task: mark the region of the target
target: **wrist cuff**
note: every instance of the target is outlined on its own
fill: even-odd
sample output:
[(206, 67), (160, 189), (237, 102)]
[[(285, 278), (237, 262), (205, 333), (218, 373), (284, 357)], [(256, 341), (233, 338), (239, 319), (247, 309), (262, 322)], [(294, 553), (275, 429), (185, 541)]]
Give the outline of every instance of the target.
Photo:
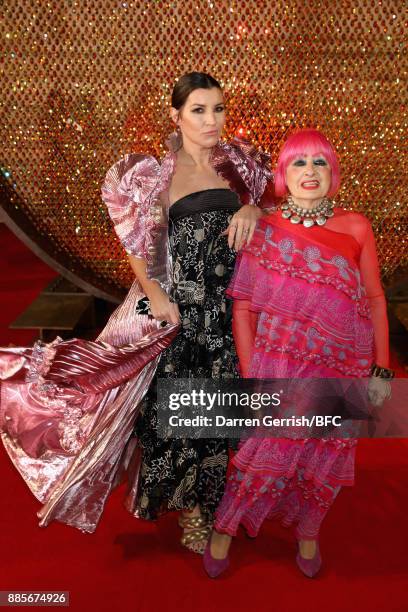
[(371, 365), (370, 374), (372, 376), (390, 380), (390, 379), (394, 378), (395, 373), (392, 369), (384, 368), (375, 364)]

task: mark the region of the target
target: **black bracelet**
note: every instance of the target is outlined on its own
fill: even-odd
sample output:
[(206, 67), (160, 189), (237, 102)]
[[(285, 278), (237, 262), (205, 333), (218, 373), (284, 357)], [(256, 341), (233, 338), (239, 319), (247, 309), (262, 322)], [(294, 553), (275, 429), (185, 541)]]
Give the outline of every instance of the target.
[(394, 378), (395, 373), (393, 370), (379, 366), (375, 364), (371, 365), (370, 374), (372, 376), (390, 380)]

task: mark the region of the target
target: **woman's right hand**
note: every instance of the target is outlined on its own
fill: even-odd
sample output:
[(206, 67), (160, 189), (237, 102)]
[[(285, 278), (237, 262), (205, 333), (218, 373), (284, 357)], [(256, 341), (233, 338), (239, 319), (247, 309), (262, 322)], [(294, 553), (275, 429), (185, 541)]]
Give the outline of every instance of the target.
[(146, 294), (150, 303), (150, 310), (153, 316), (156, 320), (163, 321), (174, 324), (180, 324), (180, 315), (177, 303), (171, 302), (168, 295), (156, 281), (152, 281), (148, 289), (146, 287)]
[(150, 304), (150, 310), (152, 315), (156, 320), (163, 321), (173, 324), (180, 324), (180, 319), (179, 310), (177, 304), (171, 302), (168, 295), (162, 288), (158, 281), (149, 279), (147, 276), (146, 267), (147, 269), (146, 261), (142, 258), (130, 255), (128, 260), (143, 291), (149, 300)]

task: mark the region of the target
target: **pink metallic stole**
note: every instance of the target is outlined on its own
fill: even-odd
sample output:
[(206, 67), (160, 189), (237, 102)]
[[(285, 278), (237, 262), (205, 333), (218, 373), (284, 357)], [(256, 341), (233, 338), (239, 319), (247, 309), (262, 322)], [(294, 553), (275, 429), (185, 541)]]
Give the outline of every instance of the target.
[[(37, 343), (34, 348), (0, 349), (1, 399), (0, 408), (0, 429), (4, 445), (11, 459), (36, 497), (44, 504), (39, 514), (42, 527), (55, 519), (88, 532), (94, 531), (101, 515), (107, 496), (125, 468), (130, 468), (132, 480), (126, 506), (134, 514), (137, 489), (138, 453), (131, 435), (140, 404), (153, 378), (161, 352), (169, 345), (177, 333), (178, 326), (160, 327), (159, 323), (146, 316), (136, 314), (136, 304), (143, 295), (140, 285), (135, 281), (124, 301), (112, 315), (105, 328), (95, 342), (76, 339), (65, 341), (59, 339), (48, 345)], [(159, 281), (165, 289), (169, 289), (172, 277), (168, 235), (168, 189), (175, 166), (175, 152), (169, 152), (160, 164), (151, 156), (135, 154), (128, 155), (109, 170), (102, 188), (102, 194), (119, 239), (128, 253), (146, 260), (148, 277)], [(266, 183), (272, 176), (268, 168), (268, 157), (249, 145), (238, 141), (230, 144), (220, 143), (213, 151), (212, 164), (246, 203), (258, 204)]]
[[(171, 264), (168, 240), (168, 190), (176, 163), (176, 155), (174, 151), (170, 151), (159, 164), (153, 156), (134, 154), (130, 154), (112, 166), (107, 175), (102, 187), (102, 197), (107, 207), (117, 235), (128, 254), (147, 260), (147, 273), (149, 278), (158, 280), (167, 290), (170, 286)], [(237, 138), (229, 143), (221, 142), (212, 149), (211, 162), (216, 172), (228, 182), (232, 190), (236, 192), (243, 204), (259, 205), (267, 183), (272, 180), (273, 176), (269, 168), (269, 156), (261, 152), (248, 142)]]

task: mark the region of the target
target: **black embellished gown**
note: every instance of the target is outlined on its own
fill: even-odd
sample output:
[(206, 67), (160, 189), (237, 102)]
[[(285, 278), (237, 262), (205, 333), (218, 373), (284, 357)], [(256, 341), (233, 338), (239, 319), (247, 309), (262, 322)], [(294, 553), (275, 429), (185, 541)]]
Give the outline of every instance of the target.
[(142, 450), (142, 462), (139, 480), (138, 499), (138, 513), (142, 518), (155, 519), (165, 510), (193, 509), (198, 503), (204, 516), (211, 519), (223, 495), (228, 461), (228, 439), (162, 439), (156, 435), (157, 418), (156, 383), (158, 378), (176, 377), (181, 378), (212, 378), (219, 379), (237, 377), (237, 359), (232, 334), (232, 301), (224, 295), (234, 270), (235, 250), (228, 248), (227, 237), (221, 234), (228, 226), (231, 217), (240, 207), (238, 196), (230, 189), (210, 189), (190, 194), (174, 203), (169, 209), (169, 229), (173, 266), (173, 286), (171, 296), (180, 309), (181, 329), (171, 346), (162, 353), (156, 376), (144, 400), (142, 408), (136, 423), (135, 432)]

